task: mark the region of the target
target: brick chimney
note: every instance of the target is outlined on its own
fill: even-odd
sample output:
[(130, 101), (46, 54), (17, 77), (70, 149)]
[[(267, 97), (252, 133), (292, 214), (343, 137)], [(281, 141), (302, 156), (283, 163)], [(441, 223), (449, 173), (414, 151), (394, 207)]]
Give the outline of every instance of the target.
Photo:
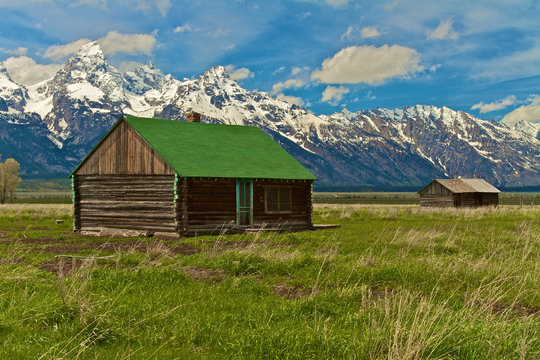
[(201, 114), (194, 112), (189, 112), (186, 117), (188, 123), (189, 122), (195, 122), (200, 123)]

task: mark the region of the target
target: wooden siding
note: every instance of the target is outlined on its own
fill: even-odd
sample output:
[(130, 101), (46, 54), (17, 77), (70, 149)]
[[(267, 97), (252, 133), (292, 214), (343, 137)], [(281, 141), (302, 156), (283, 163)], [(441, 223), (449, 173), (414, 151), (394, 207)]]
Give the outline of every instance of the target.
[[(237, 230), (236, 197), (236, 179), (190, 179), (179, 179), (179, 183), (186, 182), (183, 186), (179, 185), (183, 192), (185, 192), (186, 208), (181, 211), (182, 199), (177, 200), (177, 212), (184, 213), (176, 219), (184, 225), (185, 233), (189, 235), (204, 233), (217, 233), (224, 230)], [(295, 181), (287, 181), (253, 180), (253, 227), (278, 228), (284, 230), (304, 230), (312, 227), (312, 201), (311, 182)], [(264, 201), (264, 186), (284, 186), (291, 187), (291, 212), (282, 214), (269, 214), (265, 212)]]
[(424, 207), (466, 207), (489, 206), (498, 206), (498, 193), (457, 193), (459, 194), (442, 195), (420, 194), (420, 205)]
[(162, 176), (135, 176), (75, 175), (74, 183), (75, 190), (74, 217), (76, 230), (89, 231), (96, 231), (102, 228), (109, 229), (132, 230), (148, 233), (160, 232), (171, 233), (176, 233), (177, 229), (175, 218), (175, 214), (173, 194), (174, 176), (170, 175)]
[[(266, 180), (254, 182), (253, 195), (254, 208), (253, 209), (254, 226), (257, 227), (263, 226), (268, 228), (281, 228), (285, 230), (300, 230), (312, 227), (312, 203), (311, 182), (295, 181), (279, 181)], [(288, 213), (265, 213), (264, 195), (265, 187), (276, 186), (290, 187), (292, 196), (291, 203), (291, 211)]]
[(427, 195), (450, 195), (450, 197), (453, 193), (448, 189), (436, 181), (434, 181), (431, 183), (425, 188), (420, 191), (420, 196)]
[(498, 193), (482, 193), (481, 196), (481, 205), (484, 206), (498, 206), (499, 202), (499, 197)]
[(454, 194), (454, 200), (455, 206), (460, 207), (467, 207), (490, 206), (498, 206), (498, 193), (463, 193), (461, 194)]
[(454, 201), (452, 193), (448, 195), (432, 194), (424, 194), (426, 195), (420, 194), (420, 206), (425, 207), (454, 207)]
[(132, 128), (123, 119), (114, 130), (110, 132), (98, 147), (84, 162), (75, 174), (80, 175), (95, 175), (99, 174), (106, 175), (140, 175), (144, 174), (157, 175), (173, 175), (174, 171), (170, 167), (148, 143)]
[(192, 235), (208, 232), (218, 232), (222, 230), (232, 229), (236, 228), (236, 179), (211, 179), (187, 178), (185, 182), (186, 191), (185, 192), (186, 199), (185, 222), (187, 229), (187, 234)]

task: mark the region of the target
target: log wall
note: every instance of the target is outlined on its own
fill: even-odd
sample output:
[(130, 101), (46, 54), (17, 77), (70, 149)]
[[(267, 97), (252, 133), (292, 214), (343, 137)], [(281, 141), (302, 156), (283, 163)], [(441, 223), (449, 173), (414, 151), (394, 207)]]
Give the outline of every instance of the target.
[(498, 206), (498, 193), (458, 193), (456, 194), (445, 195), (439, 194), (435, 195), (431, 194), (420, 194), (420, 205), (424, 207), (466, 207), (489, 206)]
[[(177, 213), (184, 214), (177, 219), (183, 221), (186, 235), (193, 235), (203, 233), (218, 233), (224, 230), (237, 230), (236, 197), (236, 179), (189, 179), (179, 179), (179, 184), (184, 182), (184, 187), (178, 185), (185, 193), (185, 209), (181, 211), (182, 199), (177, 200)], [(304, 230), (312, 227), (312, 199), (311, 182), (291, 181), (253, 180), (253, 228), (261, 227), (286, 230)], [(290, 213), (272, 214), (265, 213), (264, 194), (264, 186), (282, 186), (291, 187), (292, 205)]]
[(498, 206), (499, 202), (499, 197), (498, 193), (482, 193), (481, 196), (481, 205), (486, 206)]
[[(273, 228), (282, 228), (285, 230), (300, 230), (307, 229), (312, 227), (312, 201), (311, 182), (295, 181), (289, 181), (287, 182), (276, 180), (255, 181), (253, 192), (254, 206), (253, 210), (254, 216), (254, 226), (258, 227), (263, 226)], [(290, 213), (265, 213), (264, 188), (268, 186), (290, 187), (292, 197)]]
[(102, 142), (85, 160), (80, 168), (76, 172), (77, 175), (94, 175), (98, 174), (107, 175), (115, 175), (119, 174), (138, 175), (146, 174), (159, 175), (173, 175), (174, 171), (170, 167), (148, 143), (130, 126), (122, 119), (118, 124), (105, 138)]
[(236, 229), (236, 179), (209, 179), (189, 178), (185, 180), (185, 195), (186, 199), (185, 220), (188, 235), (211, 232), (217, 233), (224, 229)]
[(420, 194), (420, 206), (425, 207), (454, 207), (454, 199), (452, 194), (447, 195), (437, 194)]
[(75, 194), (74, 213), (76, 230), (89, 231), (94, 231), (102, 229), (133, 230), (148, 233), (160, 232), (169, 233), (176, 233), (177, 229), (174, 204), (174, 175), (74, 175), (74, 190)]

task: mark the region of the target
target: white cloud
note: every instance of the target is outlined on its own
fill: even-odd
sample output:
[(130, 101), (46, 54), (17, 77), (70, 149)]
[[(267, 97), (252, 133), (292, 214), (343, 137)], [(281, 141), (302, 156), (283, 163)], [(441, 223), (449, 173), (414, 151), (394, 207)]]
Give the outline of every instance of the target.
[(249, 70), (250, 69), (244, 67), (242, 68), (237, 69), (232, 65), (227, 65), (225, 68), (229, 74), (231, 78), (232, 79), (238, 81), (236, 80), (241, 80), (247, 78), (252, 78), (254, 77), (254, 73)]
[(348, 0), (325, 0), (327, 4), (328, 4), (335, 7), (341, 6), (346, 4), (350, 1)]
[(76, 51), (80, 49), (84, 45), (92, 40), (86, 39), (82, 39), (63, 45), (54, 45), (47, 48), (43, 56), (57, 61), (63, 58), (72, 54)]
[(340, 39), (342, 42), (346, 40), (350, 40), (349, 41), (353, 39), (353, 33), (358, 31), (358, 27), (352, 25), (347, 28), (346, 32), (341, 35)]
[(485, 60), (477, 63), (472, 73), (472, 78), (484, 78), (495, 79), (498, 81), (509, 79), (513, 79), (521, 77), (537, 76), (540, 72), (540, 41), (536, 41), (529, 49), (522, 51), (510, 53), (509, 55), (500, 57), (489, 61)]
[(311, 12), (307, 11), (303, 13), (298, 16), (300, 20), (306, 19), (307, 18), (311, 16), (312, 15)]
[(221, 49), (226, 50), (230, 50), (234, 49), (236, 45), (234, 44), (230, 44), (228, 45), (223, 45), (222, 44)]
[(149, 55), (156, 42), (154, 35), (144, 34), (122, 34), (115, 31), (111, 31), (103, 38), (98, 40), (102, 49), (105, 54), (113, 54), (118, 53), (137, 54), (141, 53)]
[[(101, 48), (106, 55), (111, 55), (116, 53), (139, 54), (150, 54), (156, 42), (154, 35), (148, 34), (123, 34), (116, 31), (110, 31), (105, 37), (98, 40)], [(63, 45), (54, 45), (47, 48), (43, 56), (57, 61), (69, 56), (81, 48), (85, 44), (91, 41), (90, 39), (82, 39)]]
[(107, 0), (79, 0), (76, 2), (69, 5), (74, 7), (76, 6), (87, 5), (91, 5), (98, 6), (102, 8), (107, 8)]
[(138, 6), (137, 4), (136, 10), (140, 10), (146, 13), (147, 12), (154, 7), (159, 11), (162, 16), (166, 16), (171, 6), (171, 1), (169, 0), (137, 0)]
[(517, 123), (523, 120), (531, 123), (540, 124), (540, 95), (532, 95), (528, 100), (529, 104), (521, 106), (512, 111), (505, 116), (502, 120), (503, 123), (510, 125)]
[(62, 68), (62, 64), (50, 64), (48, 65), (38, 64), (32, 59), (26, 56), (21, 56), (19, 57), (11, 57), (5, 60), (3, 64), (14, 81), (20, 84), (26, 85), (30, 85), (52, 78), (58, 70)]
[(232, 31), (230, 29), (218, 28), (218, 29), (211, 31), (207, 32), (207, 36), (216, 38), (223, 37)]
[(280, 100), (287, 102), (290, 104), (291, 104), (299, 106), (303, 106), (304, 105), (304, 101), (299, 97), (285, 95), (281, 93), (280, 93), (276, 95), (276, 97), (279, 101)]
[(460, 35), (452, 29), (453, 21), (451, 18), (446, 20), (441, 20), (437, 28), (432, 31), (426, 31), (426, 35), (428, 40), (443, 39), (457, 39)]
[(6, 54), (10, 55), (23, 56), (27, 54), (28, 50), (27, 48), (23, 47), (19, 47), (15, 49), (8, 49), (0, 48), (0, 51)]
[(124, 73), (128, 71), (132, 71), (146, 64), (134, 61), (122, 61), (118, 66), (118, 70), (120, 70), (120, 72)]
[(437, 64), (430, 66), (429, 69), (430, 72), (435, 72), (440, 68), (442, 67), (442, 64)]
[(271, 93), (276, 94), (281, 92), (286, 89), (293, 88), (298, 88), (303, 86), (307, 83), (303, 80), (299, 79), (290, 79), (283, 82), (279, 82), (273, 85)]
[(479, 109), (480, 113), (484, 113), (499, 110), (507, 107), (516, 103), (516, 98), (513, 94), (503, 99), (495, 102), (489, 103), (484, 104), (483, 102), (476, 104), (471, 107), (472, 110), (477, 109)]
[(333, 105), (337, 105), (338, 102), (342, 100), (344, 94), (345, 94), (349, 93), (349, 89), (346, 88), (342, 86), (338, 87), (329, 86), (323, 91), (322, 95), (322, 99), (320, 99), (324, 102), (329, 102)]
[(382, 35), (384, 33), (379, 32), (377, 28), (373, 26), (368, 26), (370, 27), (364, 27), (361, 31), (361, 38), (367, 38), (378, 37)]
[(423, 67), (419, 65), (420, 57), (418, 53), (413, 49), (397, 45), (390, 46), (384, 45), (378, 48), (373, 46), (353, 46), (342, 49), (331, 58), (325, 59), (322, 64), (322, 69), (314, 71), (311, 76), (312, 80), (318, 80), (324, 83), (345, 84), (357, 83), (378, 84), (382, 83), (386, 79), (398, 77), (406, 77), (416, 72), (423, 70)]
[(302, 72), (305, 71), (309, 70), (309, 67), (307, 66), (303, 66), (305, 67), (293, 67), (291, 71), (291, 73), (293, 76), (297, 75)]
[(272, 72), (272, 75), (274, 75), (278, 73), (283, 72), (285, 70), (285, 66), (282, 66)]
[(185, 24), (187, 25), (177, 26), (174, 30), (174, 32), (177, 33), (181, 33), (188, 32), (192, 30), (191, 26), (189, 24)]

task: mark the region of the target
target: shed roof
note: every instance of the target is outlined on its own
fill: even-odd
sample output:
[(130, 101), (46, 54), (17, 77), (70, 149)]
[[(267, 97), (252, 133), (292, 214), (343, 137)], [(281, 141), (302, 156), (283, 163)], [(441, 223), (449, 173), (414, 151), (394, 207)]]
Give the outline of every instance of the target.
[[(449, 190), (454, 193), (472, 193), (476, 192), (489, 193), (499, 193), (500, 191), (492, 185), (486, 181), (482, 179), (473, 179), (460, 178), (456, 179), (437, 179), (433, 181), (437, 182)], [(428, 187), (431, 183), (425, 187), (421, 190), (419, 192)]]
[[(257, 127), (249, 126), (199, 123), (170, 120), (129, 116), (123, 116), (111, 130), (115, 128), (120, 121), (125, 120), (174, 170), (179, 176), (186, 177), (256, 178), (302, 180), (317, 180), (314, 176), (301, 164), (270, 137)], [(88, 156), (100, 145), (101, 140)], [(74, 172), (82, 165), (84, 159)]]

